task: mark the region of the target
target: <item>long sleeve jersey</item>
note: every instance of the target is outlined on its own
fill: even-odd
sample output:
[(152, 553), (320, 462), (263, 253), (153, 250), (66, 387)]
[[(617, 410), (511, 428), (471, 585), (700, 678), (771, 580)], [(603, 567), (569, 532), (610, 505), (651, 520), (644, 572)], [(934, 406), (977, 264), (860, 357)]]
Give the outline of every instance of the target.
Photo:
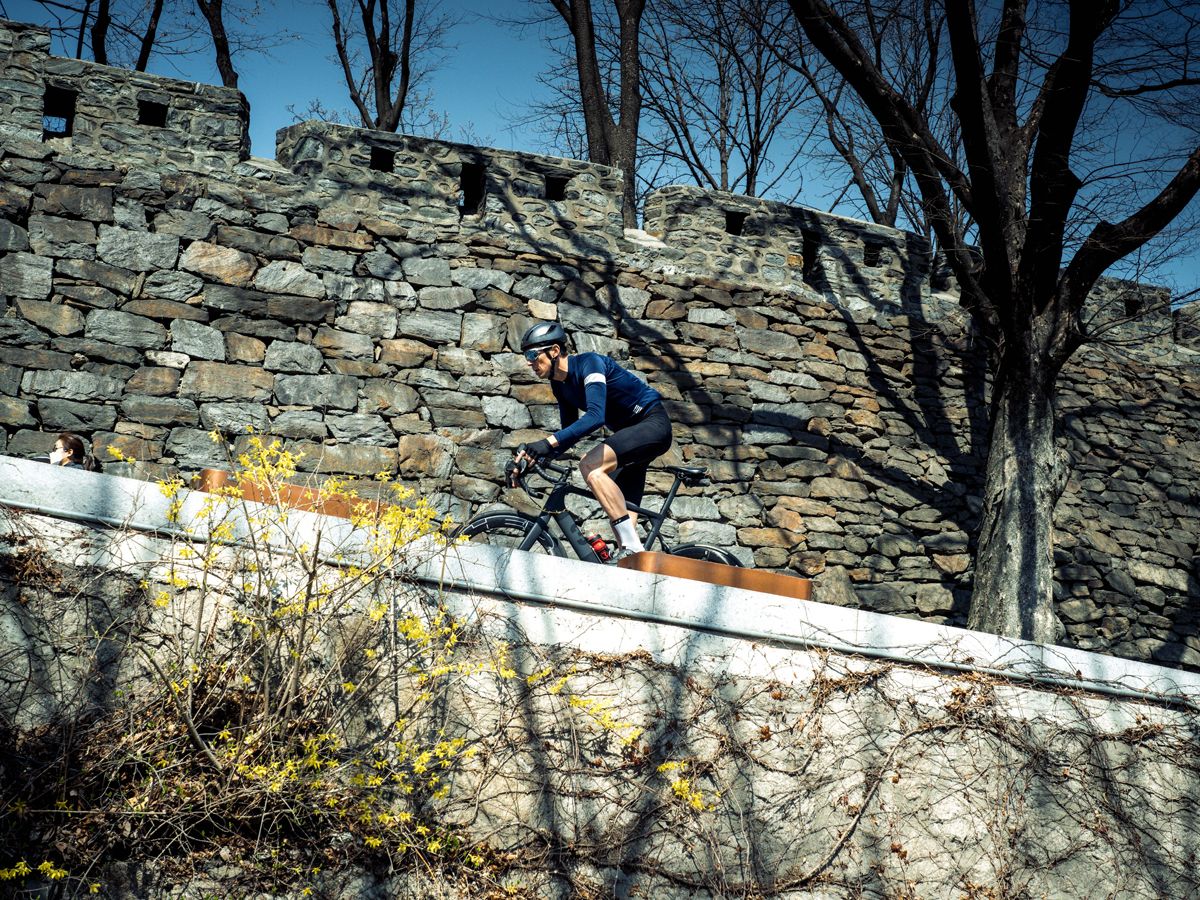
[(551, 387), (558, 404), (563, 428), (553, 436), (563, 450), (604, 425), (614, 432), (634, 422), (643, 411), (662, 401), (659, 393), (607, 356), (593, 352), (586, 352), (568, 357), (567, 376), (563, 381), (551, 380)]

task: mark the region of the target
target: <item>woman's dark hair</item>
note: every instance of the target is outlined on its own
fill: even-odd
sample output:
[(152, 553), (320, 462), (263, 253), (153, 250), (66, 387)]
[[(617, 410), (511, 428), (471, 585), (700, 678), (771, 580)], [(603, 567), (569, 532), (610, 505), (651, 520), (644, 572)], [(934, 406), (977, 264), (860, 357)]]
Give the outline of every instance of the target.
[(56, 443), (61, 443), (64, 449), (68, 452), (69, 456), (65, 457), (61, 465), (65, 465), (69, 462), (73, 461), (88, 471), (98, 471), (99, 467), (94, 458), (87, 452), (83, 441), (78, 435), (68, 432), (63, 432), (56, 438)]

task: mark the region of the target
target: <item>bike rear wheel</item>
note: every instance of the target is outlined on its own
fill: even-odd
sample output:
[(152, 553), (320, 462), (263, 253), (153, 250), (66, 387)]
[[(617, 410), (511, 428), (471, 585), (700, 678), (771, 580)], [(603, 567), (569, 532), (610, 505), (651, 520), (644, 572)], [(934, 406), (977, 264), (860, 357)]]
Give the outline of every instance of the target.
[(741, 567), (740, 561), (732, 554), (725, 550), (707, 545), (697, 544), (689, 544), (675, 547), (670, 551), (670, 555), (691, 559), (720, 563), (732, 566)]
[[(471, 542), (517, 550), (529, 533), (537, 527), (537, 519), (515, 510), (500, 510), (481, 514), (473, 518), (455, 532), (455, 536), (464, 536)], [(561, 557), (566, 556), (560, 544), (547, 530), (543, 529), (529, 550)]]

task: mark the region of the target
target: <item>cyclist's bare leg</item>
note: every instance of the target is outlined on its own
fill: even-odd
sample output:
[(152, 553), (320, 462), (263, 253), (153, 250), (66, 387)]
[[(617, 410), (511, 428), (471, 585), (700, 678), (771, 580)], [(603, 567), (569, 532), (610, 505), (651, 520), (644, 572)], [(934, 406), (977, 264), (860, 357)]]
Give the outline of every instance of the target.
[(630, 516), (631, 521), (637, 522), (633, 512), (626, 509), (624, 494), (610, 475), (617, 467), (617, 456), (607, 444), (597, 444), (580, 461), (580, 472), (592, 492), (608, 516), (610, 520), (616, 520), (626, 515)]

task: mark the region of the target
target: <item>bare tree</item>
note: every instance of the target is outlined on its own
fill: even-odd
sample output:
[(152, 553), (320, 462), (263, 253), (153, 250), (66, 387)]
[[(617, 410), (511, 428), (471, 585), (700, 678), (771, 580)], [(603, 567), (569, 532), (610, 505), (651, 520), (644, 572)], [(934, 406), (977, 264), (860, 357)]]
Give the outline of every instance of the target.
[(442, 60), (451, 23), (448, 17), (441, 14), (434, 3), (419, 4), (414, 0), (326, 0), (332, 19), (332, 40), (352, 103), (364, 128), (388, 131), (415, 127), (415, 116), (428, 110), (428, 95), (420, 93), (421, 85)]
[(276, 28), (264, 35), (261, 25), (263, 10), (260, 4), (251, 0), (236, 0), (228, 4), (223, 0), (175, 0), (84, 0), (80, 3), (38, 0), (52, 33), (66, 44), (79, 59), (88, 51), (95, 62), (147, 71), (153, 59), (175, 59), (201, 53), (211, 46), (222, 82), (227, 87), (238, 87), (238, 77), (233, 57), (240, 52), (261, 52), (290, 38), (290, 32)]
[(766, 0), (661, 0), (646, 11), (642, 59), (645, 112), (642, 158), (660, 162), (660, 169), (682, 173), (702, 187), (757, 196), (777, 190), (785, 177), (795, 176), (794, 160), (804, 151), (804, 142), (796, 140), (798, 128), (794, 115), (808, 97), (803, 81), (784, 56), (772, 50), (778, 32), (790, 23), (783, 8)]
[(589, 161), (619, 167), (624, 176), (623, 215), (626, 227), (635, 227), (637, 220), (638, 133), (642, 107), (640, 41), (641, 22), (646, 0), (611, 0), (615, 19), (615, 56), (607, 66), (602, 54), (604, 36), (598, 37), (598, 23), (589, 0), (550, 0), (551, 5), (568, 28), (572, 43), (578, 107), (583, 116)]
[[(971, 0), (956, 0), (943, 5), (955, 84), (953, 104), (967, 165), (961, 168), (936, 136), (927, 115), (897, 90), (846, 13), (847, 4), (816, 0), (790, 0), (791, 9), (810, 42), (841, 74), (878, 123), (890, 147), (911, 169), (929, 220), (961, 286), (962, 302), (992, 350), (991, 432), (969, 624), (973, 628), (1048, 642), (1054, 639), (1052, 514), (1068, 475), (1065, 454), (1055, 444), (1055, 383), (1061, 367), (1089, 336), (1081, 318), (1085, 302), (1100, 274), (1147, 243), (1183, 212), (1200, 188), (1200, 141), (1195, 128), (1180, 128), (1171, 113), (1196, 109), (1198, 78), (1193, 74), (1200, 24), (1194, 7), (1185, 4), (1074, 0), (1058, 6), (1032, 8), (1026, 0), (1006, 0), (996, 14), (981, 15)], [(1129, 111), (1166, 116), (1152, 154), (1118, 166), (1111, 148), (1093, 142), (1099, 128)], [(952, 197), (970, 214), (983, 264), (971, 250), (954, 215)], [(1116, 182), (1125, 186), (1119, 194), (1103, 189)]]

